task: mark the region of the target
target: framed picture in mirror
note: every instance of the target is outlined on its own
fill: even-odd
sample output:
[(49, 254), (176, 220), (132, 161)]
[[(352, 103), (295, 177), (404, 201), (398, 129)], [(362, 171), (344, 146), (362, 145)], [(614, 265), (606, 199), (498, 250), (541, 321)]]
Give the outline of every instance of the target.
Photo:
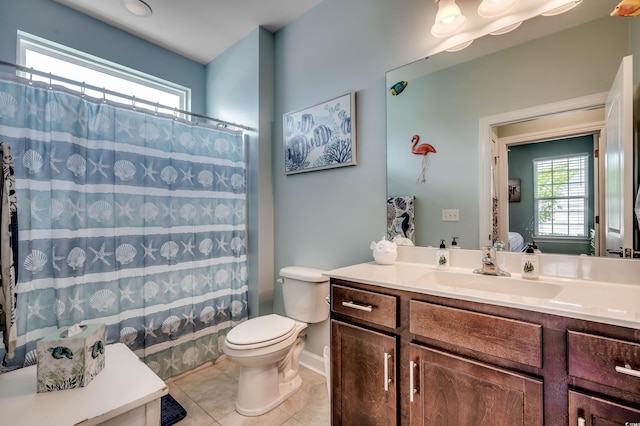
[(508, 186), (509, 202), (520, 202), (521, 196), (521, 183), (520, 179), (509, 179), (508, 182)]

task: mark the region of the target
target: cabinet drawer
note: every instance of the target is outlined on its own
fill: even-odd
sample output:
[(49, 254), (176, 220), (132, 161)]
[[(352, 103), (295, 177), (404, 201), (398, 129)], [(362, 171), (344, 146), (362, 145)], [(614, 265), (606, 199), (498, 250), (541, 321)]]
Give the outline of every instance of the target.
[(541, 325), (485, 314), (437, 305), (420, 301), (410, 300), (410, 332), (417, 335), (437, 340), (490, 355), (536, 367), (542, 367), (542, 329)]
[(640, 344), (631, 342), (578, 332), (568, 331), (568, 361), (569, 375), (605, 385), (640, 394), (640, 377), (632, 375), (635, 373), (640, 375)]
[(332, 285), (332, 311), (347, 315), (351, 317), (368, 321), (372, 323), (391, 328), (397, 328), (397, 298), (394, 296), (336, 285)]

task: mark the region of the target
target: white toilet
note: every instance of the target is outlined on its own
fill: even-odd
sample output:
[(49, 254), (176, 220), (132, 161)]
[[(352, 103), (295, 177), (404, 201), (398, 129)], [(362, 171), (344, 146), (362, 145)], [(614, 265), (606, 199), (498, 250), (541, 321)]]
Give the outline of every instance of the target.
[(299, 358), (304, 346), (304, 339), (308, 323), (317, 323), (328, 319), (329, 307), (325, 299), (329, 292), (329, 278), (322, 275), (323, 271), (317, 269), (293, 266), (282, 268), (280, 273), (286, 317), (274, 314), (266, 315), (250, 319), (231, 329), (226, 336), (223, 351), (231, 361), (236, 362), (241, 365), (236, 403), (236, 412), (246, 416), (258, 416), (276, 407), (301, 387), (302, 381), (298, 374), (299, 366)]

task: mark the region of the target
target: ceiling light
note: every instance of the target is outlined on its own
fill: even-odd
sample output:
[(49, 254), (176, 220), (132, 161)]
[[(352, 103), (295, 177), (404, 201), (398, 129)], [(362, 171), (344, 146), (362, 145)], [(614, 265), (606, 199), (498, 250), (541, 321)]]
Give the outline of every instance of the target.
[(459, 7), (456, 5), (455, 0), (435, 0), (438, 4), (438, 13), (437, 11), (435, 22), (431, 30), (432, 35), (436, 37), (446, 37), (455, 33), (461, 29), (466, 22), (466, 18), (462, 14)]
[(148, 17), (152, 15), (152, 9), (148, 4), (141, 0), (120, 0), (125, 9), (132, 14), (141, 17)]
[(505, 13), (518, 3), (518, 0), (483, 0), (478, 9), (478, 14), (482, 17), (488, 18), (493, 17), (499, 16)]
[(515, 23), (507, 26), (495, 31), (488, 33), (491, 35), (502, 35), (512, 31), (519, 27), (522, 23), (522, 21)]
[(576, 0), (568, 3), (564, 5), (550, 10), (541, 14), (543, 16), (553, 16), (561, 14), (566, 12), (570, 10), (579, 5), (582, 1), (583, 0)]

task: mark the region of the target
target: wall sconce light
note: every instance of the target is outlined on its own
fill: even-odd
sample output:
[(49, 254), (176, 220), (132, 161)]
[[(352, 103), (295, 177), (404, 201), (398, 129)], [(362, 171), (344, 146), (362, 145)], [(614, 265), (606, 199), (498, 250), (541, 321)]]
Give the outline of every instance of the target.
[[(463, 15), (460, 7), (456, 4), (456, 0), (434, 0), (438, 7), (434, 24), (430, 31), (434, 37), (441, 38), (429, 52), (426, 57), (444, 51), (452, 52), (460, 50), (469, 45), (474, 40), (487, 35), (500, 35), (505, 34), (516, 29), (525, 21), (538, 16), (551, 16), (566, 12), (580, 4), (584, 0), (472, 0), (460, 1), (462, 9), (467, 16)], [(470, 7), (477, 8), (477, 15), (474, 10)]]
[(438, 5), (438, 11), (436, 15), (435, 22), (431, 30), (432, 35), (436, 37), (446, 37), (459, 31), (463, 27), (466, 22), (466, 18), (462, 14), (459, 7), (457, 5), (454, 0), (435, 0)]
[(152, 15), (152, 10), (150, 6), (145, 2), (141, 0), (121, 0), (121, 3), (126, 10), (132, 14), (141, 17), (148, 17)]
[(518, 0), (483, 0), (478, 9), (478, 15), (485, 18), (490, 18), (494, 17), (499, 16), (505, 13), (515, 6), (518, 2)]

